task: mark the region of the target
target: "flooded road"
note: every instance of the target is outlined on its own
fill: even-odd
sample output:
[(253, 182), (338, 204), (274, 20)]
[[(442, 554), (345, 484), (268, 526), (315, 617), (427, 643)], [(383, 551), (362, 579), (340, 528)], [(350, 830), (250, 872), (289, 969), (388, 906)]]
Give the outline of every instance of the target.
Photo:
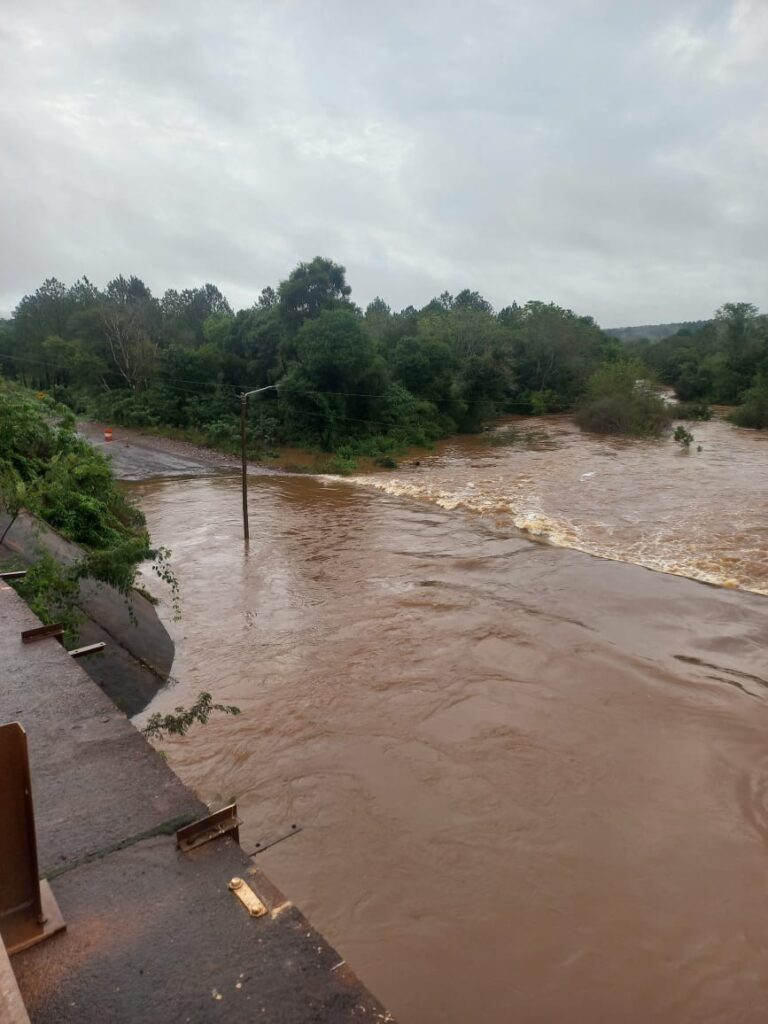
[[(177, 638), (176, 685), (155, 699), (151, 711), (189, 703), (204, 689), (244, 712), (161, 744), (175, 770), (208, 801), (237, 797), (245, 824), (240, 836), (247, 851), (300, 825), (304, 831), (260, 855), (258, 863), (323, 932), (403, 1024), (505, 1024), (509, 1022), (763, 1022), (768, 1006), (768, 669), (765, 662), (766, 438), (718, 424), (695, 425), (704, 452), (680, 456), (673, 445), (585, 440), (560, 419), (534, 423), (548, 438), (500, 448), (482, 438), (452, 443), (402, 472), (350, 481), (272, 475), (250, 480), (251, 548), (242, 550), (238, 479), (226, 476), (135, 484), (155, 541), (172, 547), (182, 590), (183, 620), (168, 626)], [(725, 581), (760, 593), (723, 589), (528, 539), (515, 522), (564, 544), (570, 529), (585, 550), (697, 574), (722, 573)]]
[(495, 522), (513, 525), (550, 543), (726, 586), (768, 594), (768, 437), (761, 431), (739, 430), (720, 420), (690, 424), (696, 439), (688, 452), (668, 440), (647, 443), (579, 433), (568, 416), (524, 420), (479, 437), (450, 442), (421, 462), (420, 472), (397, 472), (366, 481), (388, 493), (426, 499), (448, 509), (456, 508), (494, 517)]

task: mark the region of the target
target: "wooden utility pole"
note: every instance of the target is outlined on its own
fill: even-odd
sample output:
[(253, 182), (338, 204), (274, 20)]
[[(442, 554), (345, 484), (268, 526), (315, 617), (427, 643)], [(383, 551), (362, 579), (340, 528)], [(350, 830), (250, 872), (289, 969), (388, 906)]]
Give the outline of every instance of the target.
[(243, 528), (245, 545), (249, 545), (249, 527), (247, 493), (247, 457), (246, 448), (247, 420), (247, 402), (249, 397), (270, 390), (277, 390), (277, 385), (271, 385), (240, 394), (241, 455), (242, 485)]

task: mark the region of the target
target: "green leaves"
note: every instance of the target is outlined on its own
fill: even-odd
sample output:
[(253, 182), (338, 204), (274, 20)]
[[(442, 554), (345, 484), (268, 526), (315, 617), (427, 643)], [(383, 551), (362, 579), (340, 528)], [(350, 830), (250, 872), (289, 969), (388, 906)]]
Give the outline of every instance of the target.
[(686, 451), (688, 451), (694, 439), (694, 435), (681, 424), (674, 429), (673, 440), (678, 444)]
[(79, 591), (79, 578), (77, 566), (62, 567), (49, 553), (43, 553), (34, 564), (27, 568), (25, 577), (11, 583), (44, 625), (60, 621), (64, 627), (64, 642), (66, 647), (71, 648), (77, 643), (79, 627), (84, 617), (77, 606)]
[(297, 330), (306, 320), (318, 317), (323, 310), (348, 305), (351, 288), (346, 282), (344, 267), (327, 258), (315, 257), (311, 262), (299, 264), (278, 288), (278, 309), (283, 320), (291, 330)]
[(71, 622), (70, 633), (74, 633), (77, 617), (73, 610), (81, 578), (90, 577), (111, 585), (128, 598), (135, 583), (139, 564), (153, 558), (156, 574), (170, 586), (175, 615), (179, 614), (178, 583), (169, 564), (170, 552), (163, 548), (153, 551), (142, 512), (129, 502), (115, 480), (108, 462), (100, 452), (74, 433), (72, 413), (51, 403), (0, 382), (0, 506), (13, 519), (24, 507), (86, 550), (84, 556), (65, 569), (44, 555), (31, 569), (24, 587), (33, 609), (45, 622), (63, 618)]
[(177, 706), (173, 713), (165, 714), (155, 713), (151, 715), (142, 731), (147, 738), (162, 739), (167, 735), (185, 736), (193, 724), (198, 723), (202, 725), (207, 724), (213, 712), (217, 712), (235, 716), (241, 714), (241, 710), (235, 706), (214, 703), (211, 694), (206, 692), (201, 692), (195, 703), (188, 710), (182, 706)]

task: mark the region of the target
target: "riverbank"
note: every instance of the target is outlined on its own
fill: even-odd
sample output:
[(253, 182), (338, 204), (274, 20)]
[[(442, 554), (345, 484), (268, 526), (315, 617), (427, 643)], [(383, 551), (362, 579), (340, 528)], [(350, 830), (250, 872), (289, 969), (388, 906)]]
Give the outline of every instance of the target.
[[(251, 1022), (256, 1019), (295, 1024), (392, 1020), (378, 1002), (366, 991), (342, 959), (253, 864), (237, 844), (223, 837), (186, 854), (175, 850), (174, 830), (208, 813), (208, 808), (192, 793), (53, 638), (22, 646), (20, 631), (40, 624), (12, 589), (0, 581), (0, 721), (21, 721), (28, 737), (41, 875), (49, 878), (68, 930), (13, 957), (12, 963), (32, 1024), (89, 1024), (93, 1022), (160, 1024), (176, 1021), (204, 1024), (216, 1020)], [(268, 908), (266, 916), (252, 919), (227, 887), (232, 876), (243, 876)]]
[[(114, 427), (102, 422), (80, 420), (77, 425), (79, 432), (93, 444), (112, 456), (114, 471), (119, 478), (130, 481), (154, 477), (198, 475), (203, 472), (231, 471), (241, 469), (240, 457), (189, 439), (199, 433), (194, 431), (175, 431), (168, 427), (160, 434), (124, 427)], [(338, 473), (348, 475), (353, 472), (377, 472), (383, 468), (371, 457), (356, 457), (351, 465), (340, 462), (330, 453), (277, 445), (270, 455), (257, 460), (248, 459), (249, 471), (263, 473)], [(418, 458), (423, 449), (408, 448), (397, 455), (404, 460)], [(106, 429), (111, 429), (112, 441), (106, 442), (103, 435)]]

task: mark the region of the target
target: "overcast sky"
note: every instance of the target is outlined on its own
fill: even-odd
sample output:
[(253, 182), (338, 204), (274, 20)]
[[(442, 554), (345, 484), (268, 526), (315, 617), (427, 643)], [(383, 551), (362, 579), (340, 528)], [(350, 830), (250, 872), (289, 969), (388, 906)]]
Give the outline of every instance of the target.
[(150, 2), (143, 0), (4, 0), (0, 29), (0, 191), (3, 243), (0, 253), (0, 312), (52, 275), (69, 283), (84, 274), (101, 286), (118, 273), (141, 276), (155, 292), (213, 281), (237, 308), (252, 304), (262, 287), (284, 278), (297, 262), (321, 254), (346, 265), (355, 300), (363, 306), (378, 293), (395, 308), (423, 304), (442, 290), (479, 289), (496, 307), (533, 298), (557, 301), (610, 326), (705, 318), (724, 300), (748, 300), (768, 308), (768, 0), (273, 0)]

